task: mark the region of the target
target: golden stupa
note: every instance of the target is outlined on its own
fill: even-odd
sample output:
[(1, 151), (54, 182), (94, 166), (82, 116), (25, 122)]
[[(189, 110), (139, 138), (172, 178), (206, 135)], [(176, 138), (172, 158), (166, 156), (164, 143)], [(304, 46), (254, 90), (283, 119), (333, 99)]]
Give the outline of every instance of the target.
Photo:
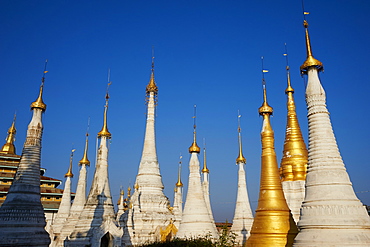
[(8, 130), (8, 134), (6, 140), (6, 142), (2, 147), (0, 151), (0, 153), (11, 154), (15, 155), (15, 147), (14, 143), (16, 131), (15, 124), (15, 116), (11, 126)]
[(259, 114), (263, 116), (263, 127), (261, 133), (262, 148), (261, 167), (260, 189), (258, 205), (251, 231), (251, 234), (244, 246), (253, 247), (251, 246), (276, 247), (285, 247), (292, 246), (294, 239), (298, 232), (296, 225), (293, 219), (283, 193), (281, 182), (279, 177), (279, 173), (276, 155), (274, 145), (274, 133), (270, 123), (270, 115), (272, 115), (273, 109), (267, 104), (266, 89), (264, 85), (263, 92), (264, 100), (263, 104), (259, 109)]
[(306, 175), (308, 158), (308, 152), (305, 144), (303, 138), (297, 117), (295, 104), (293, 94), (294, 94), (294, 90), (291, 85), (290, 77), (289, 66), (286, 67), (287, 73), (287, 89), (284, 91), (287, 95), (287, 122), (285, 140), (284, 145), (283, 156), (281, 162), (281, 181), (296, 181), (300, 180), (304, 181), (306, 179)]

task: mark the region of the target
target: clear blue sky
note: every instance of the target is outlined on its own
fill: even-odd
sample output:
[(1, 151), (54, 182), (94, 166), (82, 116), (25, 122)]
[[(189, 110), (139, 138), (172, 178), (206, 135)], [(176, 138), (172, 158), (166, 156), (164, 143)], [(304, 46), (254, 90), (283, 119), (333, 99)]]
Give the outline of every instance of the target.
[[(155, 45), (155, 75), (159, 89), (156, 127), (157, 149), (166, 194), (172, 201), (174, 185), (176, 181), (179, 153), (183, 154), (183, 183), (187, 186), (189, 147), (192, 141), (193, 104), (197, 105), (198, 144), (202, 147), (202, 139), (206, 137), (212, 208), (216, 221), (232, 220), (237, 188), (237, 111), (241, 111), (244, 153), (247, 160), (247, 182), (251, 204), (254, 210), (258, 201), (261, 145), (260, 140), (261, 120), (257, 110), (262, 102), (260, 57), (264, 55), (269, 104), (275, 109), (272, 123), (275, 133), (276, 152), (280, 163), (286, 123), (286, 97), (284, 93), (286, 86), (284, 43), (288, 44), (289, 58), (299, 120), (307, 143), (307, 122), (304, 95), (304, 82), (299, 73), (299, 67), (306, 57), (300, 0), (230, 1), (199, 0), (195, 1), (42, 1), (2, 0), (0, 4), (0, 74), (2, 102), (0, 128), (0, 136), (3, 140), (17, 110), (17, 154), (21, 152), (31, 114), (29, 106), (37, 97), (45, 59), (49, 60), (45, 84), (44, 101), (47, 105), (44, 121), (42, 167), (47, 169), (46, 175), (63, 180), (68, 167), (71, 148), (75, 148), (73, 188), (77, 184), (78, 173), (77, 162), (82, 156), (87, 120), (91, 116), (89, 159), (94, 161), (96, 133), (101, 129), (108, 67), (111, 71), (110, 107), (108, 114), (108, 123), (112, 138), (109, 160), (110, 183), (114, 201), (118, 199), (120, 185), (126, 188), (135, 181), (142, 150), (145, 122), (145, 87), (149, 81), (152, 45)], [(370, 36), (368, 24), (370, 5), (369, 1), (313, 1), (305, 0), (305, 10), (311, 12), (308, 18), (314, 56), (324, 63), (325, 72), (321, 74), (321, 80), (327, 93), (327, 102), (340, 150), (356, 192), (369, 191), (370, 162), (367, 155), (370, 149), (370, 136), (368, 110), (369, 79), (366, 73), (370, 66)], [(370, 192), (356, 194), (365, 204), (370, 204)], [(89, 171), (89, 184), (94, 170), (93, 161)]]

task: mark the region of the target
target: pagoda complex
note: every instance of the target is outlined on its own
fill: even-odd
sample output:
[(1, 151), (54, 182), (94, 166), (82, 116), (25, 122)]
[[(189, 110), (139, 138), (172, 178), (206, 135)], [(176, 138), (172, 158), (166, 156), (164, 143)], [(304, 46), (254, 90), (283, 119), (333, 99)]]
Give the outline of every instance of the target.
[[(202, 167), (199, 160), (200, 148), (197, 143), (196, 113), (194, 114), (193, 141), (190, 147), (189, 173), (185, 204), (183, 208), (183, 184), (181, 178), (181, 157), (179, 164), (173, 206), (165, 195), (156, 149), (155, 125), (158, 88), (154, 76), (154, 60), (153, 56), (150, 80), (146, 87), (146, 127), (142, 153), (132, 195), (130, 186), (127, 190), (127, 197), (121, 187), (118, 203), (118, 212), (114, 208), (109, 181), (108, 168), (109, 141), (112, 136), (108, 129), (109, 81), (104, 104), (103, 126), (97, 137), (97, 151), (95, 169), (91, 186), (87, 197), (87, 168), (91, 165), (88, 156), (88, 134), (86, 133), (84, 154), (79, 163), (80, 168), (76, 194), (71, 192), (73, 159), (73, 150), (65, 178), (64, 190), (56, 188), (62, 181), (44, 176), (45, 169), (40, 167), (43, 126), (42, 121), (46, 106), (42, 99), (45, 79), (45, 70), (37, 100), (31, 104), (32, 118), (28, 126), (26, 139), (21, 156), (17, 155), (14, 144), (16, 131), (14, 119), (0, 152), (0, 246), (75, 247), (85, 246), (102, 247), (138, 246), (149, 243), (170, 241), (175, 238), (184, 239), (207, 238), (215, 242), (220, 241), (211, 208), (209, 174), (205, 146)], [(245, 168), (246, 160), (243, 154), (240, 115), (238, 115), (238, 156), (235, 161), (238, 169), (235, 210), (231, 232), (236, 234), (235, 246), (256, 247), (370, 246), (370, 219), (367, 211), (356, 195), (339, 151), (326, 104), (326, 94), (318, 75), (323, 69), (323, 64), (313, 57), (307, 21), (304, 21), (307, 58), (300, 68), (302, 75), (307, 78), (306, 93), (309, 139), (307, 150), (298, 120), (288, 64), (286, 68), (287, 78), (287, 119), (282, 159), (279, 171), (275, 147), (275, 136), (271, 121), (273, 109), (267, 102), (266, 81), (262, 76), (263, 102), (258, 111), (263, 120), (260, 135), (262, 144), (260, 182), (258, 204), (254, 218), (249, 201)]]

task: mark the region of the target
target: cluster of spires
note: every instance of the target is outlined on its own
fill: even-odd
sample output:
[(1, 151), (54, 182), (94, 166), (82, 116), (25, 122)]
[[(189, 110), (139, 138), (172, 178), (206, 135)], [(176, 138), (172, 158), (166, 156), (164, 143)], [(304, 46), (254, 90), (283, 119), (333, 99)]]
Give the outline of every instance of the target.
[[(324, 145), (336, 143), (333, 135), (323, 136), (320, 128), (326, 128), (332, 132), (327, 110), (325, 104), (325, 94), (317, 77), (317, 73), (323, 70), (323, 64), (313, 57), (308, 32), (308, 22), (304, 20), (306, 36), (307, 58), (300, 68), (302, 74), (309, 76), (306, 97), (309, 114), (309, 126), (319, 122), (322, 126), (310, 129), (310, 161), (306, 178), (306, 165), (304, 159), (292, 166), (287, 156), (283, 157), (279, 173), (274, 145), (274, 134), (270, 121), (273, 109), (267, 102), (266, 82), (262, 75), (263, 93), (263, 103), (258, 112), (263, 118), (263, 125), (261, 133), (262, 146), (260, 192), (256, 214), (245, 246), (349, 246), (357, 244), (364, 246), (370, 244), (370, 221), (364, 209), (354, 194), (339, 153), (335, 153), (332, 148)], [(298, 224), (300, 231), (299, 233), (285, 197), (282, 182), (308, 180), (306, 196), (302, 206), (301, 218)], [(14, 207), (20, 205), (11, 203), (17, 200), (17, 195), (12, 195), (13, 191), (38, 195), (31, 190), (27, 191), (22, 184), (23, 180), (34, 183), (38, 181), (25, 173), (21, 175), (15, 180), (6, 200), (0, 210), (0, 227), (4, 230), (0, 235), (1, 242), (13, 234), (10, 232), (19, 229), (15, 226), (10, 227), (6, 221), (10, 220), (7, 210), (8, 204)], [(36, 122), (41, 129), (38, 136), (32, 136), (32, 132), (28, 133), (22, 157), (27, 154), (28, 147), (41, 142), (42, 127), (40, 114), (46, 110), (46, 106), (42, 100), (42, 94), (45, 76), (43, 76), (39, 96), (36, 101), (31, 104), (31, 108), (34, 112), (33, 120), (30, 124), (29, 130), (33, 128)], [(193, 142), (189, 149), (191, 154), (189, 184), (191, 180), (200, 187), (199, 161), (197, 157), (201, 150), (196, 142), (195, 106), (194, 109), (194, 119)], [(194, 214), (193, 207), (197, 202), (197, 198), (192, 197), (198, 191), (192, 190), (192, 194), (188, 194), (179, 229), (179, 237), (187, 237), (188, 229), (194, 226), (187, 217)], [(295, 119), (293, 114), (293, 123), (288, 120), (287, 127), (297, 127), (295, 133), (287, 133), (284, 148), (284, 152), (300, 150), (304, 153), (305, 148), (298, 124), (294, 123)], [(322, 162), (324, 158), (319, 156), (322, 151), (332, 152), (334, 161), (331, 170), (344, 180), (338, 185), (338, 177), (330, 178), (315, 162)], [(30, 246), (47, 246), (50, 240), (45, 238), (47, 234), (42, 230), (45, 222), (37, 218), (39, 224), (26, 227), (25, 231), (32, 229), (27, 233), (37, 231), (39, 243)], [(15, 154), (14, 141), (15, 131), (15, 118), (9, 130), (6, 142), (0, 152), (10, 154)], [(293, 96), (294, 91), (290, 82), (289, 66), (287, 64), (287, 79), (288, 113), (295, 111)], [(107, 126), (107, 115), (109, 94), (107, 89), (103, 128), (98, 134), (99, 138), (110, 139), (111, 135)], [(204, 197), (201, 202), (204, 211), (199, 213), (199, 220), (204, 220), (204, 224), (213, 223), (212, 213), (207, 207), (207, 202)], [(238, 132), (239, 154), (236, 160), (236, 164), (245, 164), (246, 160), (242, 152), (242, 147), (240, 121), (240, 115), (238, 115)], [(148, 96), (157, 95), (158, 89), (154, 80), (154, 62), (152, 62), (152, 71), (151, 78), (146, 90)], [(314, 200), (317, 190), (314, 186), (319, 186), (326, 192), (332, 192), (331, 198), (327, 199), (321, 195)], [(90, 163), (87, 157), (88, 135), (86, 133), (86, 143), (83, 157), (79, 164), (88, 166)], [(30, 164), (35, 164), (35, 171), (41, 163), (37, 160), (20, 163), (19, 170)], [(68, 180), (73, 177), (72, 166), (73, 150), (72, 150), (69, 169), (65, 176)], [(338, 187), (334, 186), (341, 186), (348, 194), (344, 196), (347, 202), (343, 205), (343, 195), (338, 195)], [(178, 177), (176, 189), (183, 187), (180, 175), (181, 159), (180, 159)], [(206, 154), (204, 148), (204, 164), (202, 174), (208, 174), (209, 170), (206, 165)], [(330, 200), (335, 202), (334, 209), (330, 211), (326, 210), (330, 205)], [(317, 151), (313, 141), (323, 145)], [(316, 182), (319, 173), (326, 180), (324, 184), (319, 178)], [(34, 213), (30, 217), (40, 217), (40, 212)], [(139, 184), (135, 182), (135, 194), (139, 189)], [(119, 204), (124, 202), (122, 190)], [(24, 207), (16, 210), (26, 213)], [(33, 218), (23, 223), (35, 222)], [(290, 142), (295, 138), (296, 147)], [(33, 152), (40, 156), (39, 149)], [(320, 91), (319, 95), (315, 91), (318, 87)], [(130, 189), (127, 198), (131, 198)], [(171, 218), (169, 226), (173, 227)], [(321, 224), (317, 219), (324, 220)], [(21, 246), (26, 243), (22, 241)], [(316, 101), (313, 105), (312, 100)]]

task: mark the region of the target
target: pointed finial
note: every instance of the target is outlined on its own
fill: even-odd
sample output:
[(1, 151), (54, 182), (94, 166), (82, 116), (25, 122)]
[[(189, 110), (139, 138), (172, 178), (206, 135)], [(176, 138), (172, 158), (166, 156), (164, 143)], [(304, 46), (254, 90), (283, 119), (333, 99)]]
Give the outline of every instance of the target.
[(285, 53), (283, 54), (286, 58), (286, 63), (287, 79), (287, 87), (285, 91), (286, 94), (290, 93), (294, 93), (294, 89), (291, 86), (290, 73), (290, 69), (288, 61), (288, 54), (287, 49), (287, 45), (285, 42)]
[(155, 96), (158, 92), (158, 87), (156, 85), (154, 77), (154, 46), (152, 46), (152, 60), (151, 71), (151, 75), (150, 80), (146, 88), (146, 94), (148, 95), (152, 92), (153, 92)]
[(266, 86), (266, 82), (264, 78), (264, 73), (266, 73), (269, 71), (264, 69), (263, 62), (264, 58), (262, 57), (261, 56), (262, 64), (262, 78), (263, 94), (263, 98), (264, 100), (262, 105), (259, 109), (259, 114), (262, 115), (266, 114), (271, 115), (272, 115), (273, 111), (273, 108), (268, 105), (267, 101)]
[(196, 142), (196, 105), (194, 105), (194, 117), (193, 115), (194, 122), (193, 129), (194, 127), (193, 134), (193, 142), (191, 146), (189, 148), (189, 153), (194, 153), (192, 152), (199, 153), (200, 153), (200, 149)]
[(68, 171), (65, 175), (65, 177), (68, 177), (73, 178), (72, 167), (73, 159), (73, 155), (76, 149), (72, 149), (70, 158), (70, 162)]
[(176, 184), (176, 187), (183, 187), (183, 183), (181, 181), (181, 176), (182, 160), (182, 156), (180, 153), (180, 157), (178, 169), (178, 180)]
[(203, 152), (203, 166), (202, 173), (209, 173), (209, 169), (207, 168), (206, 159), (206, 145), (205, 138), (203, 138), (203, 147), (204, 145)]
[(46, 69), (48, 60), (46, 58), (43, 74), (41, 81), (41, 84), (38, 99), (37, 97), (36, 101), (31, 104), (31, 110), (35, 108), (39, 108), (40, 109), (44, 112), (46, 109), (46, 105), (43, 101), (42, 99), (44, 83), (45, 79), (45, 75), (48, 71)]
[(246, 164), (246, 160), (244, 156), (243, 155), (242, 150), (242, 146), (241, 133), (240, 120), (241, 116), (239, 110), (238, 111), (238, 138), (239, 150), (239, 154), (236, 160), (237, 165), (238, 164), (241, 163)]
[(124, 203), (124, 191), (121, 185), (120, 187), (120, 195), (118, 200), (117, 205), (122, 205), (123, 207)]
[(79, 165), (83, 165), (83, 164), (88, 166), (90, 165), (90, 161), (89, 161), (87, 156), (88, 148), (88, 139), (89, 133), (88, 135), (90, 122), (90, 116), (88, 119), (88, 127), (86, 132), (86, 136), (84, 152), (83, 158), (79, 161)]
[(15, 148), (14, 144), (16, 131), (15, 124), (16, 118), (16, 114), (14, 114), (14, 116), (13, 121), (11, 126), (8, 130), (8, 134), (6, 139), (6, 143), (3, 146), (0, 151), (0, 153), (13, 154), (15, 154)]
[(305, 15), (307, 15), (310, 13), (304, 11), (303, 1), (302, 0), (302, 5), (304, 18), (303, 25), (305, 29), (306, 50), (307, 56), (307, 57), (304, 63), (300, 66), (301, 74), (307, 74), (309, 66), (310, 67), (315, 67), (318, 71), (322, 71), (323, 69), (323, 63), (313, 57), (312, 52), (312, 50), (310, 42), (310, 38), (308, 30), (308, 23), (306, 20)]
[(108, 70), (108, 81), (106, 93), (105, 99), (106, 99), (105, 107), (104, 112), (104, 121), (102, 129), (98, 134), (98, 136), (99, 138), (103, 136), (108, 137), (106, 138), (111, 138), (111, 134), (108, 130), (107, 123), (107, 112), (108, 108), (109, 92), (109, 86), (113, 83), (110, 80), (110, 70)]

